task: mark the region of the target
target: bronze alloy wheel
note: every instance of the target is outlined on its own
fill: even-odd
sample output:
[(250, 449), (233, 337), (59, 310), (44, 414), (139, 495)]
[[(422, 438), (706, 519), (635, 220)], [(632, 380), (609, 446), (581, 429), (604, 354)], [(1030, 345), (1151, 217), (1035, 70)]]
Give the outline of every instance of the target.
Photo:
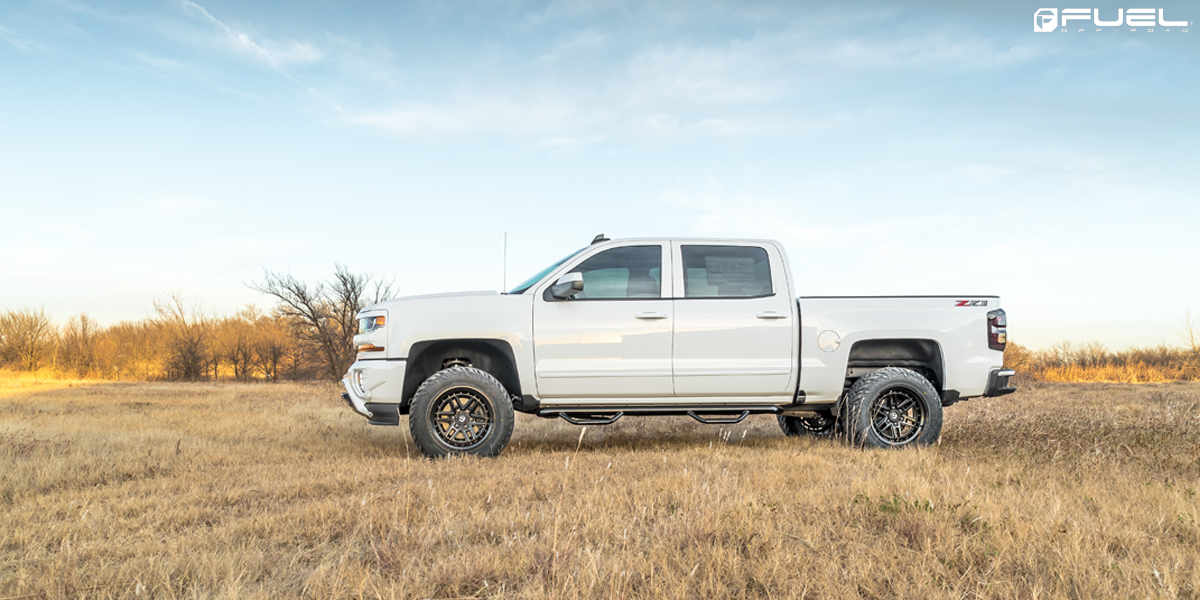
[(930, 381), (921, 374), (909, 369), (897, 367), (884, 367), (860, 377), (845, 394), (841, 408), (849, 443), (855, 446), (869, 448), (898, 448), (929, 445), (937, 442), (941, 433), (943, 418), (940, 394)]
[(444, 391), (430, 404), (429, 421), (434, 425), (433, 429), (439, 442), (455, 450), (469, 450), (475, 448), (486, 440), (495, 422), (494, 412), (486, 396), (479, 390), (468, 387), (456, 387)]
[(417, 389), (410, 404), (409, 431), (419, 450), (425, 455), (431, 457), (464, 456), (495, 457), (508, 445), (513, 431), (514, 415), (509, 393), (495, 377), (477, 368), (456, 365), (441, 370), (429, 376)]
[(889, 445), (906, 445), (915, 440), (923, 430), (926, 416), (923, 404), (915, 391), (903, 386), (897, 386), (886, 389), (875, 397), (870, 407), (870, 415), (873, 431), (880, 441)]

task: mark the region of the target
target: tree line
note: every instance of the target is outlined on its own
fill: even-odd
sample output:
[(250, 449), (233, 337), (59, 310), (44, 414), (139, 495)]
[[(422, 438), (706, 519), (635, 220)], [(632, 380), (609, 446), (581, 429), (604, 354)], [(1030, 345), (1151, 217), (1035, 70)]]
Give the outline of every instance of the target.
[(1172, 346), (1165, 343), (1150, 347), (1134, 347), (1117, 351), (1110, 350), (1098, 341), (1079, 343), (1062, 341), (1044, 350), (1032, 350), (1010, 342), (1005, 352), (1005, 366), (1016, 369), (1021, 376), (1042, 381), (1078, 382), (1082, 381), (1139, 383), (1181, 381), (1200, 381), (1200, 319), (1186, 311), (1178, 333), (1183, 342), (1183, 346)]
[(152, 314), (145, 319), (102, 326), (86, 314), (73, 315), (59, 326), (43, 309), (8, 309), (0, 313), (0, 368), (31, 372), (52, 372), (81, 378), (185, 381), (220, 380), (340, 379), (354, 359), (353, 337), (357, 328), (356, 315), (362, 308), (393, 297), (392, 284), (338, 265), (331, 279), (310, 284), (287, 274), (268, 272), (250, 287), (274, 298), (275, 306), (264, 312), (250, 305), (232, 314), (214, 315), (190, 305), (178, 294), (155, 300)]
[[(0, 313), (0, 368), (32, 372), (49, 371), (82, 378), (185, 381), (218, 380), (340, 379), (356, 356), (352, 341), (357, 328), (356, 315), (362, 308), (393, 297), (393, 284), (337, 265), (331, 279), (310, 284), (290, 275), (266, 271), (262, 280), (249, 286), (273, 298), (276, 304), (266, 312), (248, 306), (230, 315), (208, 315), (175, 294), (155, 301), (151, 317), (102, 327), (86, 314), (73, 315), (60, 327), (41, 309), (8, 309)], [(1200, 380), (1200, 318), (1185, 312), (1179, 332), (1183, 347), (1166, 345), (1111, 351), (1098, 342), (1076, 343), (1064, 341), (1044, 350), (1032, 350), (1010, 342), (1005, 354), (1005, 366), (1017, 369), (1024, 378), (1047, 381), (1111, 381), (1140, 382)]]

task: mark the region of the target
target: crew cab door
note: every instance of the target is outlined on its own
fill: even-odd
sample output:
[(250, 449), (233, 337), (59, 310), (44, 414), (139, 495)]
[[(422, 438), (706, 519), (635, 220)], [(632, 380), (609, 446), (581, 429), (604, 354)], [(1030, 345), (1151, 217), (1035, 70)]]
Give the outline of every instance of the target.
[(673, 392), (671, 344), (674, 315), (671, 296), (670, 247), (668, 243), (633, 243), (607, 248), (583, 258), (567, 272), (582, 273), (584, 290), (569, 300), (557, 300), (548, 294), (553, 281), (543, 285), (535, 298), (533, 314), (535, 374), (539, 395), (544, 398), (657, 397), (671, 396)]
[(781, 395), (794, 393), (798, 334), (798, 310), (790, 292), (781, 252), (773, 245), (749, 243), (707, 243), (681, 241), (672, 243), (674, 260), (675, 320), (673, 348), (674, 391), (677, 396), (748, 396)]

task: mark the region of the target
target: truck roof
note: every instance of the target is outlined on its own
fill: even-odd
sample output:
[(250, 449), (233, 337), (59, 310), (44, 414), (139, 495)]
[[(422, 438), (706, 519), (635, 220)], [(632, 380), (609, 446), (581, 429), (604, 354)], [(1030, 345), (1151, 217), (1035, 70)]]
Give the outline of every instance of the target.
[(721, 243), (764, 244), (771, 244), (782, 248), (782, 244), (776, 240), (768, 239), (740, 238), (719, 238), (697, 237), (634, 237), (632, 238), (626, 238), (608, 239), (601, 241), (595, 242), (596, 245), (630, 242), (652, 242), (656, 243), (671, 242)]

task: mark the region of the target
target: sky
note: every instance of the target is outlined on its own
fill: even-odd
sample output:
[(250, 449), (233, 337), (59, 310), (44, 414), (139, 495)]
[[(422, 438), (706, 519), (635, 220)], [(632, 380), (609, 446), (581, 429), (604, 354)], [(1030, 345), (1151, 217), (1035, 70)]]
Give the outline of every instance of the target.
[[(1041, 349), (1062, 340), (1102, 342), (1111, 348), (1176, 343), (1185, 309), (1200, 314), (1200, 203), (1195, 189), (1200, 160), (1200, 33), (1177, 27), (1102, 27), (1075, 20), (1067, 32), (1035, 33), (1032, 18), (1042, 3), (609, 1), (303, 2), (15, 0), (0, 5), (0, 308), (42, 307), (59, 322), (82, 311), (106, 324), (149, 316), (154, 300), (174, 293), (216, 314), (272, 301), (249, 287), (269, 269), (313, 281), (331, 277), (336, 263), (395, 282), (402, 295), (509, 287), (604, 232), (610, 237), (751, 237), (784, 242), (801, 295), (1000, 294), (1014, 342)], [(1158, 2), (1168, 21), (1200, 18), (1200, 4)], [(1100, 4), (1101, 19), (1113, 19), (1123, 4)]]

